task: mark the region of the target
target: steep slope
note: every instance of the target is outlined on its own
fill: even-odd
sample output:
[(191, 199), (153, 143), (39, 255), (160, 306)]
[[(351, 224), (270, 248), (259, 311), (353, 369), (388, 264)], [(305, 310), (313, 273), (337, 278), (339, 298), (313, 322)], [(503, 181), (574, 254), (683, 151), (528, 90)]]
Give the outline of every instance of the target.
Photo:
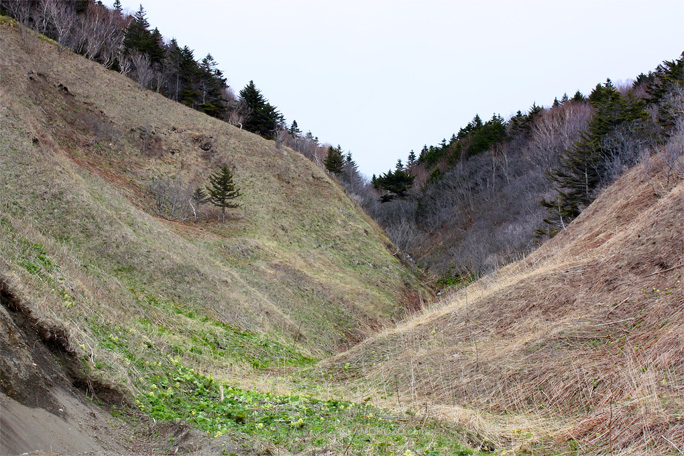
[(682, 390), (684, 386), (684, 288), (682, 284), (684, 249), (684, 183), (663, 163), (655, 158), (630, 171), (606, 191), (563, 232), (521, 262), (510, 265), (445, 299), (441, 308), (419, 315), (335, 358), (329, 369), (350, 372), (346, 389), (353, 387), (382, 400), (420, 408), (471, 424), (479, 422), (499, 444), (521, 452), (595, 454), (665, 454), (681, 452), (684, 433)]
[[(48, 404), (57, 411), (60, 404), (52, 384), (28, 385), (27, 378), (53, 378), (54, 365), (40, 361), (49, 358), (26, 349), (41, 342), (75, 365), (72, 375), (61, 375), (64, 391), (72, 384), (90, 397), (107, 402), (109, 389), (121, 403), (158, 387), (149, 379), (172, 371), (177, 365), (238, 384), (299, 366), (309, 366), (319, 358), (351, 346), (419, 305), (423, 288), (392, 254), (389, 240), (325, 173), (299, 154), (202, 114), (136, 86), (132, 81), (69, 52), (50, 41), (18, 27), (13, 21), (0, 17), (0, 286), (3, 304), (1, 342), (19, 351), (2, 351), (2, 394), (22, 402), (34, 392), (43, 398), (30, 406)], [(209, 175), (223, 165), (230, 166), (242, 193), (240, 208), (231, 211), (225, 224), (218, 222), (217, 211), (205, 207), (199, 219), (171, 220), (158, 216), (152, 183), (185, 181), (186, 185), (204, 186)]]
[[(395, 305), (402, 300), (401, 289), (412, 280), (387, 249), (388, 240), (325, 174), (295, 152), (274, 149), (273, 143), (192, 111), (148, 91), (140, 90), (129, 80), (39, 39), (27, 45), (4, 25), (2, 64), (2, 200), (4, 239), (14, 236), (3, 259), (17, 282), (57, 269), (66, 276), (67, 268), (98, 271), (98, 285), (73, 283), (64, 276), (64, 288), (97, 308), (97, 299), (86, 292), (119, 293), (109, 297), (131, 302), (146, 294), (172, 301), (182, 295), (183, 307), (198, 308), (242, 328), (276, 332), (288, 339), (303, 335), (310, 350), (332, 352), (404, 312)], [(158, 179), (178, 176), (197, 185), (206, 184), (208, 175), (224, 164), (231, 166), (244, 196), (226, 224), (217, 223), (214, 213), (197, 223), (169, 222), (157, 216), (148, 185)], [(43, 257), (34, 268), (19, 265), (30, 252), (19, 250), (20, 241)], [(72, 310), (83, 306), (75, 301)], [(24, 46), (33, 47), (28, 55)]]

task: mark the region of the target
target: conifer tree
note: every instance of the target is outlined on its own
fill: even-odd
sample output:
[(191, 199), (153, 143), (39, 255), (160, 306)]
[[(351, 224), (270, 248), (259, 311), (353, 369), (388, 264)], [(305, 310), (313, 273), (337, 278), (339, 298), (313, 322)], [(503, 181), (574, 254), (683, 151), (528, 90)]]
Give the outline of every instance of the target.
[(344, 158), (340, 147), (338, 144), (337, 148), (330, 146), (324, 163), (326, 170), (334, 174), (339, 174), (343, 173), (344, 169)]
[(199, 79), (200, 97), (199, 104), (202, 111), (207, 114), (218, 118), (225, 104), (223, 94), (223, 90), (227, 87), (226, 83), (226, 79), (218, 68), (218, 64), (210, 54), (208, 54), (201, 62), (199, 66)]
[(298, 127), (296, 120), (293, 120), (293, 121), (289, 130), (288, 131), (293, 138), (297, 138), (301, 135), (301, 131)]
[(608, 78), (605, 84), (598, 84), (589, 97), (595, 111), (585, 130), (574, 145), (562, 155), (560, 167), (551, 171), (550, 178), (556, 185), (556, 196), (549, 200), (542, 200), (541, 204), (548, 209), (552, 216), (544, 220), (551, 227), (542, 231), (552, 235), (580, 214), (581, 210), (593, 200), (595, 191), (599, 186), (606, 172), (605, 168), (610, 151), (606, 149), (603, 140), (620, 126), (628, 122), (643, 120), (647, 115), (644, 109), (645, 103), (630, 94), (623, 97)]
[(221, 208), (222, 212), (222, 220), (225, 224), (225, 212), (226, 208), (236, 208), (240, 205), (232, 200), (238, 198), (241, 194), (234, 184), (232, 174), (228, 166), (224, 166), (209, 177), (210, 184), (207, 188), (209, 202), (216, 206)]
[(408, 158), (407, 162), (408, 166), (411, 166), (415, 164), (417, 159), (416, 158), (415, 152), (412, 150), (411, 150), (408, 156)]
[(576, 102), (581, 102), (585, 101), (585, 97), (578, 89), (577, 91), (573, 97), (572, 100)]
[(272, 139), (275, 131), (283, 124), (283, 116), (278, 112), (277, 108), (271, 105), (263, 95), (260, 90), (256, 88), (252, 80), (239, 92), (239, 101), (246, 109), (248, 113), (243, 126), (246, 130), (260, 135), (268, 139)]
[[(397, 198), (402, 198), (406, 197), (409, 190), (413, 184), (414, 178), (410, 173), (404, 170), (400, 160), (398, 161), (396, 169), (393, 171), (391, 170), (378, 177), (374, 177), (372, 183), (375, 189), (386, 192), (381, 195), (381, 202), (385, 203)], [(401, 164), (401, 170), (399, 167)]]
[(135, 51), (148, 54), (152, 43), (152, 35), (149, 29), (150, 25), (146, 17), (147, 13), (141, 4), (138, 10), (133, 16), (133, 19), (127, 29), (124, 41), (124, 47), (128, 53)]

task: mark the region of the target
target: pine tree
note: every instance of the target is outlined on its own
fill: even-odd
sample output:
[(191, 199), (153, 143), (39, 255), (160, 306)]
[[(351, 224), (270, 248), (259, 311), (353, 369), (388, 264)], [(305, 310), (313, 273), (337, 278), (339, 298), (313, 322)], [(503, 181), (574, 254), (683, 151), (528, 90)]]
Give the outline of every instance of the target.
[(397, 198), (402, 198), (406, 197), (409, 190), (413, 184), (414, 178), (410, 173), (404, 170), (402, 165), (402, 169), (391, 170), (378, 177), (374, 177), (372, 183), (375, 189), (387, 192), (381, 196), (381, 202), (385, 203)]
[(415, 152), (412, 150), (411, 150), (408, 156), (407, 163), (409, 167), (415, 164), (417, 159), (416, 158)]
[(586, 100), (585, 96), (578, 90), (577, 91), (573, 97), (572, 100), (576, 102), (582, 102)]
[(226, 208), (235, 208), (240, 207), (238, 203), (232, 201), (242, 195), (234, 184), (232, 174), (228, 166), (224, 166), (209, 177), (210, 184), (207, 188), (209, 202), (222, 209), (222, 220), (225, 224), (225, 212)]
[(684, 52), (679, 59), (671, 61), (666, 61), (659, 65), (657, 69), (647, 77), (642, 77), (642, 82), (646, 84), (646, 91), (650, 97), (647, 103), (658, 105), (657, 114), (658, 123), (663, 127), (665, 136), (671, 135), (678, 120), (681, 116), (681, 108), (673, 104), (670, 97), (667, 96), (675, 90), (680, 91), (684, 84)]
[(142, 5), (140, 5), (139, 10), (133, 15), (133, 19), (130, 24), (127, 30), (124, 42), (124, 46), (127, 52), (137, 51), (143, 53), (148, 53), (148, 48), (151, 42), (151, 33), (149, 29), (150, 25), (146, 17), (147, 14)]
[(343, 168), (343, 172), (341, 176), (341, 181), (346, 190), (351, 194), (357, 193), (365, 187), (365, 183), (363, 177), (359, 171), (358, 166), (352, 156), (351, 152), (348, 152), (345, 157), (345, 162)]
[(199, 104), (202, 111), (207, 114), (214, 117), (219, 117), (226, 103), (223, 96), (224, 89), (227, 88), (226, 79), (218, 68), (218, 64), (210, 54), (208, 54), (201, 62), (199, 66), (199, 75), (200, 97)]
[(301, 131), (298, 127), (296, 120), (293, 120), (293, 121), (289, 130), (288, 130), (290, 134), (293, 138), (297, 138), (301, 135)]
[(180, 89), (178, 96), (178, 101), (192, 108), (198, 107), (201, 103), (201, 92), (199, 83), (201, 71), (199, 65), (194, 57), (194, 51), (187, 46), (185, 46), (179, 50), (179, 67)]
[(113, 9), (115, 10), (121, 14), (123, 10), (120, 0), (115, 0), (113, 4)]
[(344, 158), (339, 144), (337, 148), (330, 146), (324, 163), (326, 169), (330, 172), (334, 174), (339, 174), (343, 173), (344, 169)]
[(684, 52), (679, 59), (670, 61), (665, 61), (657, 67), (652, 77), (648, 78), (646, 89), (651, 98), (650, 102), (659, 102), (673, 87), (680, 86), (684, 83)]
[(260, 135), (268, 139), (272, 139), (275, 131), (283, 124), (283, 116), (278, 111), (276, 107), (272, 106), (262, 94), (260, 90), (256, 88), (252, 80), (239, 92), (239, 101), (246, 109), (248, 113), (243, 128), (249, 131)]
[(580, 138), (571, 148), (563, 153), (560, 166), (550, 172), (550, 178), (556, 185), (556, 196), (549, 200), (542, 200), (541, 204), (549, 210), (551, 217), (544, 220), (551, 227), (542, 231), (552, 235), (580, 214), (581, 210), (593, 200), (595, 193), (606, 173), (606, 165), (611, 151), (605, 147), (603, 140), (623, 124), (642, 120), (646, 118), (645, 103), (630, 94), (623, 96), (608, 79), (605, 84), (598, 84), (589, 97), (595, 111), (585, 131), (581, 133)]

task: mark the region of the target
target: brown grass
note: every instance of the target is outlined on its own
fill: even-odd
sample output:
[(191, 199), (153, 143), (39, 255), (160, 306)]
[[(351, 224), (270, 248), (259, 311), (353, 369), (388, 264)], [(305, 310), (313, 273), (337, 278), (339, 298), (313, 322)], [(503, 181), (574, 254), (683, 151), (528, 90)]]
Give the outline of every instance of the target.
[[(134, 330), (140, 317), (154, 311), (144, 302), (148, 297), (244, 329), (250, 329), (317, 357), (348, 347), (405, 314), (404, 298), (409, 290), (426, 292), (385, 246), (390, 242), (375, 223), (322, 171), (298, 153), (204, 115), (137, 86), (128, 79), (43, 40), (34, 41), (29, 54), (22, 36), (10, 20), (0, 23), (0, 198), (1, 236), (0, 274), (44, 319), (59, 322), (73, 334), (73, 344), (83, 355), (112, 366), (108, 375), (124, 383), (132, 375), (118, 356), (98, 347), (102, 341), (94, 327), (122, 327)], [(199, 223), (164, 220), (156, 216), (148, 185), (154, 178), (179, 176), (198, 185), (206, 185), (208, 175), (224, 163), (232, 167), (237, 185), (242, 191), (241, 208), (232, 211), (226, 224), (217, 223), (217, 211), (205, 207)], [(153, 315), (161, 326), (186, 330), (178, 316), (165, 309)], [(169, 342), (160, 337), (153, 342), (163, 352), (171, 349)], [(216, 360), (194, 357), (190, 362), (209, 366)], [(142, 336), (129, 332), (132, 342), (143, 343)]]
[(444, 300), (437, 308), (431, 309), (335, 358), (331, 366), (350, 363), (358, 372), (354, 388), (381, 390), (380, 385), (391, 384), (399, 391), (399, 402), (419, 410), (426, 402), (461, 421), (463, 416), (475, 416), (489, 436), (510, 449), (558, 452), (557, 446), (579, 445), (581, 454), (662, 454), (684, 439), (682, 416), (684, 375), (684, 295), (682, 286), (684, 239), (681, 216), (684, 212), (684, 184), (670, 185), (667, 193), (654, 194), (654, 185), (664, 184), (664, 175), (635, 168), (609, 189), (566, 230), (523, 261), (506, 267)]

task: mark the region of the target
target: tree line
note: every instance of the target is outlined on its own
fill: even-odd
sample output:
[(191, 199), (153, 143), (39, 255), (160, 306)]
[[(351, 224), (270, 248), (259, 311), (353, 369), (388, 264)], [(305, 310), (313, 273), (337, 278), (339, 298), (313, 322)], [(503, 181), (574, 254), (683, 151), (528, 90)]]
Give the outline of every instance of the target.
[(209, 115), (223, 120), (272, 140), (285, 128), (284, 118), (275, 106), (271, 105), (251, 80), (236, 96), (219, 67), (218, 63), (210, 53), (200, 59), (196, 57), (193, 50), (178, 43), (175, 38), (166, 41), (158, 28), (152, 28), (142, 4), (132, 16), (124, 11), (119, 0), (115, 0), (111, 8), (96, 0), (0, 0), (0, 13), (11, 16), (23, 25), (53, 39), (63, 47), (130, 77), (142, 87), (155, 91), (173, 100)]
[[(450, 137), (433, 146), (424, 146), (418, 154), (410, 150), (405, 166), (400, 159), (395, 168), (370, 180), (377, 198), (364, 200), (364, 207), (384, 228), (397, 245), (423, 266), (452, 283), (487, 272), (530, 251), (545, 237), (555, 235), (582, 212), (596, 197), (601, 189), (613, 182), (620, 174), (656, 150), (675, 150), (673, 139), (684, 126), (682, 105), (684, 98), (684, 54), (678, 59), (664, 62), (652, 72), (639, 75), (633, 83), (616, 86), (611, 80), (598, 84), (587, 97), (578, 91), (571, 97), (564, 95), (545, 108), (535, 104), (505, 120), (498, 113), (485, 121), (478, 115)], [(668, 161), (674, 174), (683, 168), (680, 153), (671, 152)]]

